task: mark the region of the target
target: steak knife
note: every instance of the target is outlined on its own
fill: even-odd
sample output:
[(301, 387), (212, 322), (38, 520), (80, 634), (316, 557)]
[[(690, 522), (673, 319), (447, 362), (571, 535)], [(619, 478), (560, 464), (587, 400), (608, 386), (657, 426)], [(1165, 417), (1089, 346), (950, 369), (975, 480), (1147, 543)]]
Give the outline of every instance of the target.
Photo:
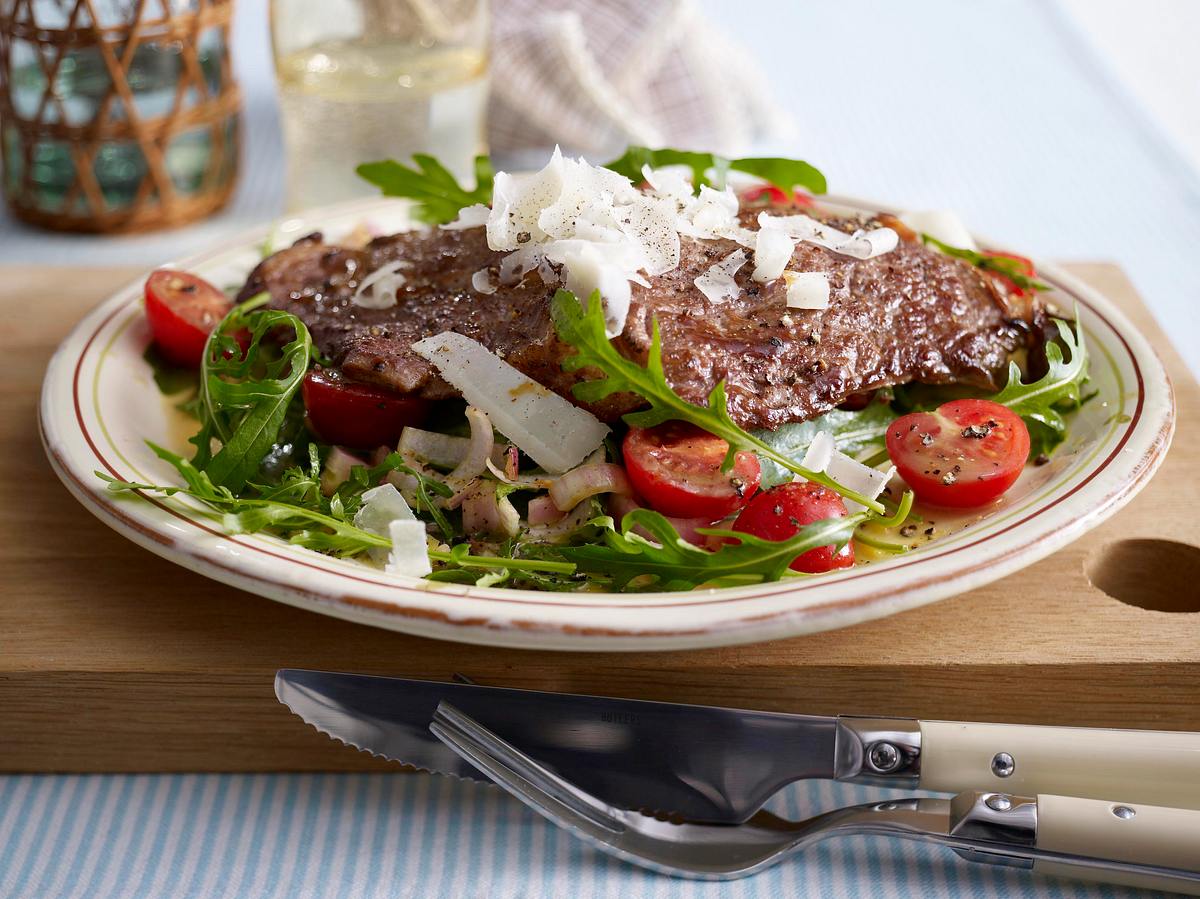
[(797, 780), (816, 778), (954, 793), (987, 790), (1026, 795), (1051, 794), (1200, 809), (1200, 734), (931, 721), (897, 718), (829, 717), (700, 706), (284, 668), (275, 677), (277, 699), (317, 730), (359, 749), (430, 772), (487, 781), (485, 777), (428, 731), (438, 704), (444, 700), (599, 799), (624, 808), (678, 814), (690, 820), (731, 823), (745, 821), (782, 787)]

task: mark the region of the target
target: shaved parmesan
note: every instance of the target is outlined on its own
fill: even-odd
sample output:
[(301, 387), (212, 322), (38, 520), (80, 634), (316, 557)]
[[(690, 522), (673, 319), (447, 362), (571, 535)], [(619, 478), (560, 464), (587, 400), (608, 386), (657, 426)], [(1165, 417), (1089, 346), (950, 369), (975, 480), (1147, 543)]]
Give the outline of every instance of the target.
[[(730, 187), (720, 191), (704, 185), (695, 196), (682, 168), (642, 169), (650, 190), (640, 190), (629, 178), (579, 159), (565, 158), (558, 147), (543, 170), (530, 174), (496, 173), (491, 210), (481, 206), (465, 208), (451, 229), (484, 223), (489, 249), (508, 254), (501, 259), (499, 283), (513, 286), (535, 269), (548, 286), (562, 283), (583, 300), (598, 289), (605, 305), (606, 330), (611, 338), (623, 332), (634, 284), (649, 285), (645, 278), (660, 275), (678, 268), (681, 257), (680, 235), (704, 239), (728, 238), (748, 249), (756, 248), (758, 236), (740, 225), (737, 196)], [(471, 279), (476, 292), (486, 294), (495, 290), (491, 279), (479, 273)], [(729, 279), (714, 271), (710, 290), (728, 295)], [(779, 237), (766, 239), (779, 247)]]
[(622, 333), (632, 296), (628, 271), (612, 260), (612, 255), (604, 253), (596, 244), (579, 241), (564, 249), (560, 258), (566, 273), (566, 287), (584, 302), (597, 290), (605, 302), (605, 320), (606, 332), (609, 337), (614, 337)]
[(486, 225), (491, 212), (491, 208), (483, 204), (476, 204), (461, 209), (456, 220), (441, 226), (446, 230), (462, 230)]
[(726, 298), (736, 298), (741, 291), (733, 277), (748, 260), (744, 250), (738, 249), (711, 267), (704, 273), (694, 279), (695, 286), (712, 302), (719, 302)]
[[(389, 483), (365, 491), (362, 495), (362, 504), (353, 519), (354, 526), (381, 536), (389, 536), (390, 526), (393, 521), (402, 520), (416, 521), (415, 515), (396, 487)], [(367, 554), (378, 563), (385, 563), (388, 557), (388, 551), (381, 547), (370, 547)]]
[(389, 535), (392, 542), (392, 547), (384, 569), (390, 573), (420, 578), (432, 572), (428, 552), (425, 527), (423, 523), (417, 520), (395, 519), (389, 524)]
[(782, 229), (794, 238), (821, 246), (843, 255), (864, 260), (893, 251), (899, 244), (899, 235), (892, 228), (880, 228), (848, 234), (803, 214), (784, 216), (773, 216), (763, 211), (758, 217), (760, 229), (773, 227)]
[(689, 202), (693, 193), (693, 188), (689, 177), (691, 170), (686, 166), (679, 165), (673, 166), (666, 166), (656, 169), (645, 163), (641, 170), (644, 179), (650, 187), (652, 192), (660, 197), (673, 199), (681, 203)]
[[(849, 490), (863, 495), (870, 499), (876, 499), (895, 473), (895, 467), (891, 466), (884, 472), (863, 464), (840, 452), (835, 450), (824, 469), (825, 473)], [(853, 513), (865, 509), (863, 505), (847, 498), (845, 504), (849, 512)]]
[(471, 279), (472, 289), (478, 293), (486, 295), (495, 294), (497, 287), (492, 283), (491, 274), (486, 267), (477, 271), (473, 274)]
[[(873, 500), (877, 498), (897, 471), (893, 465), (884, 471), (869, 467), (836, 450), (834, 439), (829, 432), (821, 431), (814, 438), (807, 449), (801, 465), (811, 471), (826, 474), (844, 488)], [(864, 505), (849, 499), (844, 499), (847, 510), (852, 513), (866, 509)], [(803, 481), (798, 475), (794, 480)]]
[(786, 304), (788, 308), (816, 310), (826, 309), (829, 305), (830, 287), (827, 275), (822, 272), (802, 272), (784, 271), (783, 277), (787, 285)]
[(765, 283), (779, 278), (790, 261), (795, 247), (796, 241), (784, 230), (772, 227), (759, 229), (756, 235), (754, 254), (755, 267), (751, 278), (760, 283)]
[(835, 449), (835, 445), (832, 435), (826, 431), (820, 431), (815, 436), (806, 451), (801, 463), (803, 467), (815, 472), (823, 472), (830, 462)]
[(537, 383), (470, 338), (447, 331), (412, 344), (412, 349), (437, 367), (442, 377), (461, 392), (468, 403), (485, 411), (497, 429), (548, 472), (560, 473), (576, 466), (602, 443), (610, 429), (594, 416)]
[[(359, 284), (351, 300), (353, 304), (365, 309), (385, 309), (397, 304), (397, 291), (407, 282), (401, 271), (410, 264), (406, 261), (402, 260), (382, 267), (369, 274)], [(371, 290), (370, 296), (365, 292)]]
[(950, 246), (972, 250), (979, 249), (967, 228), (954, 212), (948, 210), (906, 211), (898, 217), (907, 226), (917, 232), (927, 234), (937, 240)]
[(710, 239), (728, 236), (734, 228), (739, 227), (738, 212), (738, 200), (731, 187), (719, 192), (705, 185), (701, 187), (698, 197), (681, 212), (681, 231), (695, 237)]

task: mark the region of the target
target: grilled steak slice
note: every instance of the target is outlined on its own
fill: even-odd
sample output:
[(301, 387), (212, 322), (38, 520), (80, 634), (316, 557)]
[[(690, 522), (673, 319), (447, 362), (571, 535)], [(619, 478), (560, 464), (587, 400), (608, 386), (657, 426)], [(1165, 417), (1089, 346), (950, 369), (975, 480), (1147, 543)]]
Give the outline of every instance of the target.
[[(652, 319), (659, 320), (667, 379), (681, 396), (697, 404), (724, 378), (732, 418), (745, 428), (770, 428), (815, 417), (861, 392), (906, 382), (963, 383), (993, 390), (1010, 353), (1022, 342), (1023, 329), (1007, 318), (1000, 294), (978, 269), (912, 241), (902, 241), (895, 251), (861, 262), (803, 242), (797, 246), (789, 269), (828, 273), (831, 305), (822, 311), (787, 310), (783, 279), (764, 286), (751, 281), (752, 262), (737, 273), (741, 296), (713, 303), (694, 286), (693, 279), (737, 248), (732, 242), (684, 239), (680, 267), (650, 280), (648, 289), (635, 285), (627, 324), (614, 344), (625, 356), (644, 362), (649, 347)], [(339, 248), (314, 235), (262, 261), (240, 292), (243, 298), (269, 290), (273, 307), (293, 312), (307, 324), (318, 347), (351, 377), (434, 400), (455, 395), (432, 366), (409, 349), (415, 340), (449, 329), (476, 339), (531, 377), (570, 399), (573, 382), (596, 373), (562, 371), (561, 360), (574, 351), (557, 339), (548, 309), (555, 287), (544, 284), (535, 269), (518, 284), (485, 296), (471, 289), (472, 273), (497, 264), (502, 255), (487, 248), (483, 228), (408, 232), (376, 239), (362, 249)], [(397, 261), (405, 263), (397, 304), (386, 309), (366, 309), (350, 302), (356, 286), (370, 272)], [(608, 421), (640, 405), (637, 396), (610, 397), (592, 411)]]

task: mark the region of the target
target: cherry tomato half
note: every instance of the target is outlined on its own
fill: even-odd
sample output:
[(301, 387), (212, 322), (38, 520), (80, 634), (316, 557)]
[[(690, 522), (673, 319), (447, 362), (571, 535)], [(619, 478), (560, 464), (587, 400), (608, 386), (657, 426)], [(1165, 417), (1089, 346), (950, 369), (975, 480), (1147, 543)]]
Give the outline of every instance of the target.
[(729, 448), (726, 441), (695, 426), (682, 422), (667, 422), (649, 429), (631, 428), (624, 439), (623, 452), (626, 470), (634, 490), (652, 508), (665, 515), (684, 518), (703, 518), (715, 522), (745, 505), (757, 490), (761, 480), (761, 468), (756, 455), (747, 451), (738, 451), (732, 469), (724, 473), (720, 468)]
[(749, 188), (740, 195), (740, 201), (744, 204), (751, 205), (756, 204), (782, 206), (798, 205), (804, 207), (810, 207), (814, 205), (812, 197), (799, 190), (794, 190), (791, 197), (784, 191), (777, 186), (768, 184)]
[(144, 287), (146, 315), (154, 341), (164, 356), (175, 364), (190, 367), (199, 367), (202, 361), (205, 345), (210, 333), (232, 308), (232, 303), (221, 290), (202, 278), (183, 271), (161, 269), (151, 273)]
[(1007, 407), (986, 400), (964, 399), (943, 404), (933, 412), (911, 413), (896, 420), (886, 431), (887, 452), (900, 474), (921, 501), (936, 505), (960, 508), (978, 507), (995, 500), (1015, 482), (1024, 466), (1030, 449), (1029, 433), (1023, 421)]
[[(778, 485), (756, 496), (737, 517), (732, 529), (768, 540), (781, 541), (792, 537), (804, 526), (824, 519), (845, 517), (848, 513), (843, 500), (838, 494), (818, 484), (802, 481)], [(838, 550), (832, 545), (809, 550), (792, 561), (789, 568), (808, 573), (818, 573), (850, 567), (854, 564), (854, 549), (852, 540)]]
[(302, 394), (310, 427), (318, 437), (331, 444), (362, 449), (372, 449), (382, 446), (395, 447), (404, 427), (420, 425), (429, 413), (430, 401), (397, 394), (375, 386), (347, 379), (340, 372), (314, 368), (306, 376), (302, 386)]

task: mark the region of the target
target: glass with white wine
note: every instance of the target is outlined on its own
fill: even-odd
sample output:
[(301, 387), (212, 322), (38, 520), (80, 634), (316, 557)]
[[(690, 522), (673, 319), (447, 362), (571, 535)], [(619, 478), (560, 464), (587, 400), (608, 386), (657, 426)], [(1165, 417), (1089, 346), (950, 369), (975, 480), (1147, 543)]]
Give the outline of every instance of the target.
[(434, 155), (461, 179), (470, 176), (474, 155), (486, 153), (484, 122), (488, 88), (489, 0), (272, 0), (271, 24), (287, 158), (287, 202), (289, 211), (376, 192), (355, 174), (356, 165), (392, 157), (405, 162), (414, 152)]

